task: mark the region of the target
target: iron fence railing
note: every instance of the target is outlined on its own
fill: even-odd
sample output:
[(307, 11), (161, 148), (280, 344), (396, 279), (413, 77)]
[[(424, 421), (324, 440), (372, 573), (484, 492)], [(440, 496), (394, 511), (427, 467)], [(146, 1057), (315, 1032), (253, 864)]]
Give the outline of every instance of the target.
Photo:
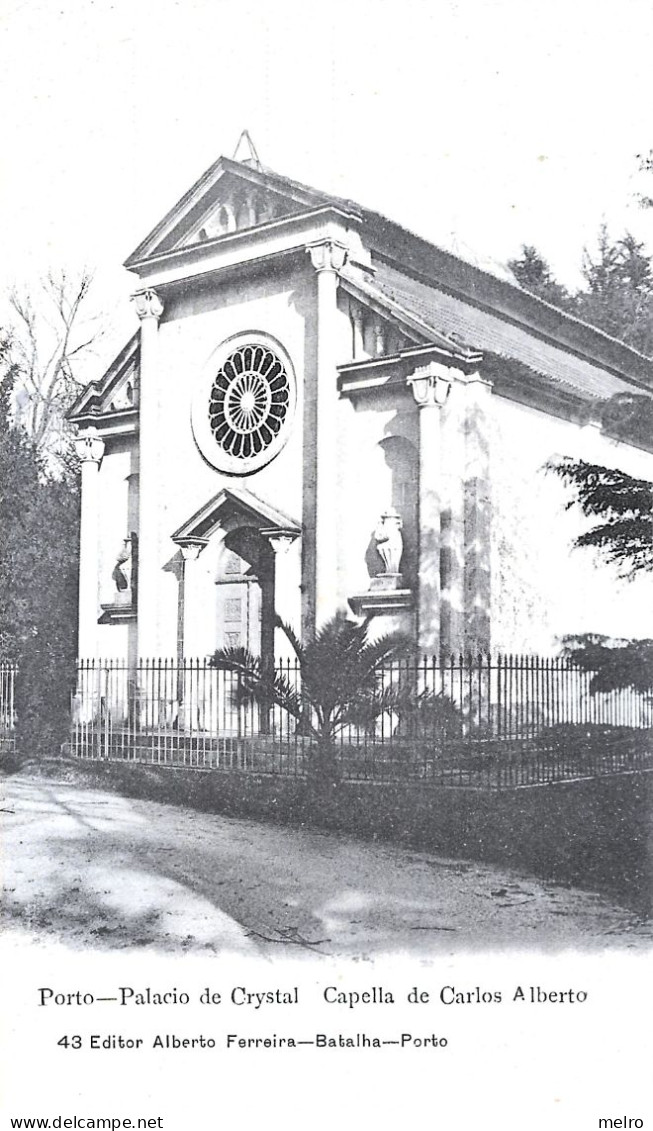
[[(379, 669), (375, 688), (388, 707), (375, 718), (353, 720), (340, 728), (334, 740), (341, 773), (346, 780), (405, 781), (459, 785), (511, 786), (652, 768), (653, 697), (628, 689), (597, 695), (590, 694), (591, 674), (565, 660), (513, 655), (496, 657), (454, 657), (396, 661)], [(120, 661), (81, 661), (73, 704), (71, 748), (76, 756), (183, 766), (303, 776), (318, 755), (316, 741), (307, 725), (308, 709), (298, 720), (277, 703), (263, 705), (244, 699), (239, 675), (212, 667), (208, 661), (143, 661), (131, 667)], [(301, 692), (301, 673), (297, 662), (288, 660), (277, 664), (288, 685)]]
[(13, 747), (15, 740), (16, 715), (15, 702), (15, 694), (17, 670), (16, 665), (6, 662), (0, 661), (0, 751)]

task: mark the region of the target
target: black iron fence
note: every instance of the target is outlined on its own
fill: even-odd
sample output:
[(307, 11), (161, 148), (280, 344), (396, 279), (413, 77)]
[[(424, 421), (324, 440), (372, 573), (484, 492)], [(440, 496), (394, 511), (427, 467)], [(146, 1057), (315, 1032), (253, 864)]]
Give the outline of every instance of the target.
[(15, 744), (16, 711), (15, 706), (15, 693), (17, 669), (15, 665), (7, 662), (0, 662), (0, 752), (13, 748)]
[[(598, 695), (590, 693), (591, 674), (565, 660), (511, 655), (507, 656), (396, 661), (377, 671), (374, 701), (381, 709), (351, 712), (334, 736), (338, 765), (345, 780), (389, 781), (493, 787), (514, 786), (652, 768), (653, 695), (644, 695), (629, 688)], [(242, 679), (233, 672), (215, 669), (206, 661), (151, 661), (129, 666), (122, 662), (94, 660), (80, 663), (72, 711), (71, 749), (76, 756), (199, 768), (303, 776), (320, 756), (309, 703), (297, 717), (279, 702), (260, 704), (246, 697)], [(287, 686), (301, 695), (301, 672), (296, 661), (284, 661), (275, 669)]]

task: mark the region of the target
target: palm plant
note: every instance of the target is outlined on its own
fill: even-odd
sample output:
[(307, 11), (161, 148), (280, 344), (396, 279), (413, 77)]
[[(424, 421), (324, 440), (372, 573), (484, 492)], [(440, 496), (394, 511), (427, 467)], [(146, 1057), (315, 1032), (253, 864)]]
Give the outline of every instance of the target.
[(302, 644), (291, 627), (277, 618), (277, 625), (283, 630), (297, 658), (300, 676), (299, 686), (295, 686), (287, 674), (242, 648), (227, 648), (216, 651), (211, 661), (212, 666), (236, 673), (239, 677), (234, 696), (238, 705), (257, 703), (266, 709), (273, 705), (278, 706), (296, 720), (298, 728), (315, 739), (314, 755), (308, 765), (312, 775), (321, 780), (337, 781), (336, 740), (349, 725), (369, 730), (378, 717), (395, 706), (396, 690), (393, 686), (383, 687), (380, 677), (385, 665), (399, 657), (408, 647), (408, 640), (399, 633), (388, 634), (376, 640), (370, 640), (368, 621), (359, 624), (348, 620), (344, 612), (339, 612), (318, 631), (312, 640)]

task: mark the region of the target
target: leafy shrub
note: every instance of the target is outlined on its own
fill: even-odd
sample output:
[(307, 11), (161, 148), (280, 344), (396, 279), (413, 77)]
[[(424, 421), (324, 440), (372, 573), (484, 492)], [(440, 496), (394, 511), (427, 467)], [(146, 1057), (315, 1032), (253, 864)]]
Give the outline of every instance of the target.
[(418, 693), (411, 691), (401, 696), (395, 710), (399, 720), (395, 733), (399, 736), (410, 739), (441, 741), (459, 740), (463, 735), (463, 717), (453, 700), (441, 692), (436, 693), (428, 689)]

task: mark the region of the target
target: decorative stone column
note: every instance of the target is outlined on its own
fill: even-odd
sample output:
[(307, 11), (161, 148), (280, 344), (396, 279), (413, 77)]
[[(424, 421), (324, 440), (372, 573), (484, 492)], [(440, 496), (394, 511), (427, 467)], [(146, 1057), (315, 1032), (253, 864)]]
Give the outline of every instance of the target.
[(334, 241), (327, 240), (307, 247), (317, 275), (317, 300), (315, 354), (315, 442), (312, 472), (314, 483), (314, 519), (305, 524), (309, 537), (306, 548), (304, 585), (307, 607), (304, 617), (304, 627), (311, 633), (334, 615), (338, 606), (338, 493), (337, 458), (338, 432), (337, 409), (338, 402), (337, 369), (338, 312), (337, 307), (338, 272), (345, 262), (348, 249)]
[(195, 576), (195, 564), (207, 543), (204, 539), (190, 539), (180, 544), (182, 559), (182, 568), (179, 589), (179, 622), (181, 631), (178, 635), (177, 663), (178, 667), (177, 682), (177, 698), (180, 705), (180, 722), (187, 732), (197, 726), (200, 705), (197, 700), (199, 689), (193, 682), (191, 675), (185, 672), (184, 661), (190, 661), (198, 658), (198, 650), (194, 645), (194, 626), (200, 613), (197, 606), (198, 585)]
[(180, 592), (182, 636), (181, 643), (181, 654), (178, 660), (197, 658), (199, 649), (195, 646), (194, 633), (194, 628), (199, 612), (196, 606), (198, 587), (195, 576), (194, 564), (207, 544), (205, 539), (190, 539), (180, 544), (183, 563)]
[(286, 623), (292, 624), (296, 597), (293, 591), (293, 579), (288, 558), (288, 552), (299, 535), (295, 529), (261, 529), (261, 534), (266, 538), (274, 554), (274, 612)]
[(352, 355), (355, 360), (361, 360), (364, 356), (365, 352), (364, 341), (364, 315), (362, 307), (354, 300), (350, 300), (350, 315), (352, 326), (353, 335), (352, 348)]
[(99, 530), (99, 488), (98, 475), (105, 448), (104, 442), (94, 429), (90, 428), (76, 440), (75, 447), (81, 463), (81, 500), (78, 629), (78, 657), (84, 661), (96, 657), (99, 596), (98, 534)]
[(437, 654), (440, 650), (440, 571), (441, 525), (440, 520), (441, 410), (449, 397), (453, 376), (449, 368), (437, 362), (419, 368), (407, 379), (419, 411), (418, 557), (417, 566), (417, 642), (419, 651), (425, 654)]
[(160, 513), (158, 501), (159, 487), (157, 468), (158, 463), (159, 425), (158, 323), (163, 311), (163, 304), (155, 291), (147, 289), (133, 295), (134, 306), (141, 323), (140, 342), (139, 449), (139, 515), (138, 618), (137, 622), (138, 654), (141, 659), (156, 657), (158, 650), (158, 615), (160, 563), (158, 550)]

